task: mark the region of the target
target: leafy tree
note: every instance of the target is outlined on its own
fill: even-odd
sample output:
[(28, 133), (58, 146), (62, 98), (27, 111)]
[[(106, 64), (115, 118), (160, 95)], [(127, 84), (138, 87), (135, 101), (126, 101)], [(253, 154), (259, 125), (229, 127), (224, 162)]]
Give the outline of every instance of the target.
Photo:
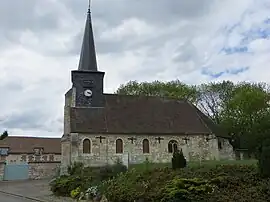
[(117, 94), (132, 95), (139, 95), (168, 97), (187, 100), (193, 103), (197, 102), (198, 93), (196, 87), (197, 86), (190, 86), (181, 82), (178, 80), (173, 80), (175, 81), (165, 82), (158, 81), (148, 82), (144, 82), (140, 83), (136, 81), (131, 81), (124, 85), (121, 85), (117, 91), (116, 92)]
[(221, 123), (230, 133), (234, 133), (234, 148), (246, 148), (254, 152), (256, 148), (260, 142), (267, 134), (270, 129), (270, 115), (269, 94), (264, 84), (260, 84), (248, 83), (243, 82), (236, 85), (232, 92), (232, 97), (228, 101), (221, 113)]
[(263, 177), (270, 177), (270, 139), (269, 139), (265, 141), (262, 145), (259, 157), (258, 165), (259, 169), (260, 172)]
[(8, 133), (9, 132), (5, 131), (1, 134), (3, 135), (0, 135), (0, 140), (2, 140), (6, 138), (7, 136), (8, 138)]

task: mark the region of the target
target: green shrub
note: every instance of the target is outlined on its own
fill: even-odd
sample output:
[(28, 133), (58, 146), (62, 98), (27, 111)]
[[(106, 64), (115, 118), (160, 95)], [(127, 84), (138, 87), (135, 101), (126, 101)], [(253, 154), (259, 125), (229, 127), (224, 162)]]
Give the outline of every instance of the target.
[(211, 168), (187, 168), (181, 169), (159, 168), (148, 170), (138, 170), (132, 169), (100, 184), (99, 189), (106, 197), (110, 202), (133, 202), (134, 200), (143, 199), (144, 202), (166, 201), (171, 202), (190, 201), (194, 202), (198, 201), (217, 202), (226, 202), (241, 201), (239, 202), (267, 201), (267, 198), (270, 192), (270, 188), (268, 180), (262, 180), (258, 174), (256, 166), (252, 165), (221, 165)]
[(214, 190), (216, 186), (214, 183), (214, 181), (210, 181), (197, 178), (190, 179), (180, 178), (177, 176), (165, 186), (164, 196), (163, 197), (161, 201), (165, 202), (173, 200), (181, 200), (192, 201), (196, 201), (204, 199), (206, 195), (211, 194)]
[(81, 175), (83, 173), (84, 165), (84, 164), (80, 162), (76, 162), (72, 164), (73, 165), (68, 166), (68, 174), (71, 175)]
[(263, 177), (270, 177), (270, 145), (264, 145), (263, 147), (262, 145), (261, 153), (259, 158), (258, 165), (260, 173)]
[(79, 197), (81, 192), (81, 188), (79, 187), (75, 188), (77, 189), (72, 190), (70, 194), (71, 198), (75, 198), (74, 199)]
[(50, 183), (51, 190), (55, 195), (60, 196), (70, 196), (72, 191), (73, 194), (75, 194), (75, 190), (79, 187), (81, 192), (85, 192), (87, 190), (91, 187), (98, 185), (101, 181), (113, 178), (122, 172), (126, 172), (127, 170), (126, 166), (122, 165), (121, 162), (117, 162), (117, 163), (113, 165), (109, 165), (102, 167), (98, 167), (94, 168), (90, 167), (86, 167), (81, 163), (75, 163), (71, 165), (68, 169), (68, 173), (69, 175), (56, 178), (55, 180)]
[(174, 152), (172, 160), (172, 168), (175, 169), (182, 168), (186, 167), (186, 160), (183, 154), (182, 150), (180, 151), (178, 150)]
[(50, 185), (51, 186), (51, 190), (55, 195), (60, 196), (70, 196), (71, 191), (77, 188), (78, 187), (80, 187), (82, 182), (82, 178), (77, 176), (61, 176), (53, 181)]

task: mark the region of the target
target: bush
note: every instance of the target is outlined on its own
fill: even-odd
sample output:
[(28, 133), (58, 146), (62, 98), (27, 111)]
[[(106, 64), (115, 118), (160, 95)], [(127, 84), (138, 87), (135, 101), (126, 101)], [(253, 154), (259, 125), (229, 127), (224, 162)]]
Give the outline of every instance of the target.
[(127, 171), (127, 167), (121, 164), (121, 162), (117, 162), (117, 163), (113, 165), (109, 165), (102, 167), (96, 167), (94, 168), (90, 167), (86, 167), (81, 163), (75, 163), (68, 167), (68, 174), (70, 174), (66, 176), (62, 176), (57, 178), (50, 183), (51, 190), (55, 195), (60, 196), (70, 196), (75, 197), (79, 196), (77, 194), (78, 190), (80, 190), (80, 192), (86, 192), (91, 187), (98, 185), (101, 181), (105, 180), (110, 179), (118, 175), (119, 173)]
[(73, 176), (61, 176), (53, 181), (50, 185), (51, 186), (51, 190), (55, 195), (60, 196), (70, 196), (71, 191), (81, 186), (82, 180), (82, 178), (81, 177)]
[(79, 197), (81, 192), (81, 188), (79, 187), (75, 188), (77, 189), (72, 190), (70, 194), (71, 198), (75, 198), (74, 199)]
[(263, 180), (258, 174), (256, 166), (244, 165), (224, 165), (213, 168), (206, 168), (192, 169), (188, 168), (180, 169), (161, 168), (148, 170), (137, 170), (133, 169), (119, 175), (109, 180), (104, 181), (99, 187), (99, 189), (106, 197), (111, 202), (132, 202), (141, 199), (145, 202), (167, 201), (171, 202), (190, 201), (194, 202), (198, 201), (219, 202), (230, 202), (237, 201), (242, 202), (267, 201), (270, 191), (270, 184), (269, 180)]
[(264, 145), (263, 147), (262, 145), (261, 153), (259, 158), (258, 165), (260, 173), (263, 177), (270, 177), (270, 145)]
[(76, 162), (74, 163), (68, 167), (68, 174), (71, 175), (82, 175), (83, 173), (84, 167), (83, 163), (79, 162)]
[(182, 168), (186, 167), (186, 160), (183, 154), (182, 150), (180, 151), (178, 150), (174, 152), (172, 160), (172, 168), (175, 169)]
[(222, 178), (216, 178), (211, 180), (207, 180), (196, 178), (190, 179), (180, 178), (177, 176), (165, 186), (165, 190), (164, 195), (161, 201), (164, 202), (176, 200), (191, 201), (196, 201), (203, 200), (206, 196), (210, 194), (215, 190), (216, 186), (215, 184), (222, 182)]

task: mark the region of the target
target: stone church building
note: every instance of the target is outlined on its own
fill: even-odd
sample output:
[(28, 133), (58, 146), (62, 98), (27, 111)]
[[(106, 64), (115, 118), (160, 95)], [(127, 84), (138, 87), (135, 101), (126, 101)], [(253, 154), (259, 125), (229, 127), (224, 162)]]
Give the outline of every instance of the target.
[(233, 149), (229, 142), (229, 136), (221, 131), (214, 123), (195, 106), (184, 100), (179, 100), (163, 97), (137, 96), (132, 96), (109, 94), (104, 93), (103, 81), (105, 73), (98, 70), (97, 64), (90, 10), (88, 10), (85, 30), (78, 69), (71, 72), (72, 80), (72, 87), (65, 95), (64, 120), (64, 133), (61, 140), (62, 168), (64, 169), (73, 162), (82, 162), (89, 166), (98, 166), (108, 164), (112, 164), (118, 160), (133, 163), (142, 163), (147, 159), (152, 162), (171, 162), (172, 152), (177, 149), (182, 150), (184, 155), (188, 161), (234, 159)]

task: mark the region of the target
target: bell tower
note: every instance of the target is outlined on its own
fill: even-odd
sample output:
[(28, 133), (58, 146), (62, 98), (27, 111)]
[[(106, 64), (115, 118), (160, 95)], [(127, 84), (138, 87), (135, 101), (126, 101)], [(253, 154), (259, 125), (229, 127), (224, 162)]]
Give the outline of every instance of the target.
[(73, 88), (75, 91), (75, 107), (103, 107), (104, 103), (103, 88), (104, 72), (98, 71), (97, 64), (96, 54), (94, 40), (93, 30), (91, 18), (90, 5), (88, 10), (85, 28), (82, 45), (78, 70), (72, 70), (72, 78)]

